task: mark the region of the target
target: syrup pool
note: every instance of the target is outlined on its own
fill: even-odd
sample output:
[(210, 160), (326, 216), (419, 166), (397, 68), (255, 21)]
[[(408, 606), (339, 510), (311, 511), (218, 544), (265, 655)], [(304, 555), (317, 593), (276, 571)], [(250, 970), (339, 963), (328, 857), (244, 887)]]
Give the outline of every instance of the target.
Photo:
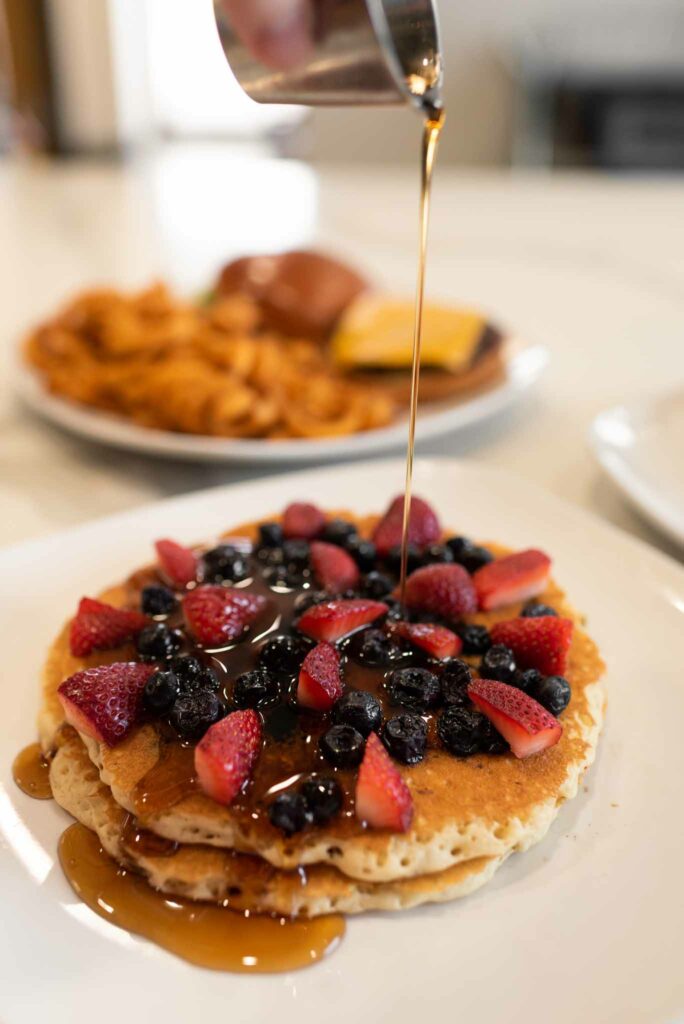
[(165, 896), (154, 891), (143, 878), (121, 868), (105, 853), (93, 832), (79, 824), (73, 824), (63, 833), (59, 842), (59, 858), (64, 873), (77, 896), (100, 917), (128, 931), (142, 936), (195, 965), (216, 970), (246, 973), (271, 973), (295, 970), (316, 964), (337, 946), (345, 931), (345, 919), (337, 915), (321, 917), (310, 920), (240, 914), (225, 907)]

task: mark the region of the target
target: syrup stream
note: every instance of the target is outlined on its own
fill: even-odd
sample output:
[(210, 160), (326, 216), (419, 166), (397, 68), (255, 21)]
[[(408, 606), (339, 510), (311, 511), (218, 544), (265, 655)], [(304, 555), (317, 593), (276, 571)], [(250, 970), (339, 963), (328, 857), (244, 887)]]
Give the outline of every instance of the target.
[(403, 607), (404, 602), (408, 557), (408, 548), (416, 421), (420, 373), (420, 361), (422, 338), (427, 246), (430, 210), (431, 186), (439, 139), (445, 120), (445, 111), (438, 108), (430, 108), (427, 113), (424, 127), (422, 151), (419, 252), (418, 273), (415, 304), (410, 407), (402, 531), (400, 585), (400, 600)]

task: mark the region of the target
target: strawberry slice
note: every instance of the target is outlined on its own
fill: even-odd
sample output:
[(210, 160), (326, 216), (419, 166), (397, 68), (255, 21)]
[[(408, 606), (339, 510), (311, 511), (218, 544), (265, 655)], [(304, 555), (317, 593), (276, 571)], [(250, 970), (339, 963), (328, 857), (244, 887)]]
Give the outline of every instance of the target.
[(562, 734), (562, 727), (558, 720), (536, 701), (518, 688), (496, 681), (475, 678), (468, 687), (468, 695), (473, 702), (489, 719), (497, 730), (507, 740), (516, 758), (526, 758), (558, 743)]
[(84, 657), (97, 650), (105, 650), (117, 647), (151, 623), (147, 617), (138, 612), (118, 608), (92, 598), (83, 597), (79, 603), (77, 613), (70, 625), (70, 652), (76, 657)]
[(326, 601), (316, 605), (305, 611), (298, 622), (297, 627), (303, 633), (316, 640), (334, 643), (357, 629), (374, 621), (389, 610), (388, 606), (382, 602), (360, 599)]
[(155, 547), (162, 570), (171, 583), (181, 587), (186, 586), (197, 579), (198, 558), (193, 551), (169, 539), (160, 539), (155, 542)]
[(410, 828), (413, 816), (413, 803), (410, 791), (403, 778), (376, 734), (372, 732), (367, 739), (363, 760), (360, 766), (356, 785), (355, 810), (357, 818), (374, 828), (385, 828), (404, 833)]
[(405, 602), (409, 609), (428, 612), (456, 621), (466, 614), (477, 611), (477, 598), (470, 575), (462, 566), (454, 564), (435, 564), (419, 568), (409, 576), (406, 583)]
[(523, 669), (535, 668), (545, 675), (564, 675), (574, 628), (572, 621), (554, 616), (541, 616), (537, 618), (526, 618), (522, 617), (495, 624), (490, 631), (493, 644), (503, 644), (511, 648), (514, 653), (518, 667)]
[(135, 662), (118, 662), (77, 672), (62, 683), (57, 691), (67, 722), (80, 732), (110, 746), (114, 746), (125, 738), (143, 714), (143, 689), (149, 677), (157, 670), (156, 666)]
[(407, 640), (414, 645), (426, 651), (433, 657), (440, 660), (444, 660), (459, 655), (463, 645), (461, 638), (444, 626), (430, 623), (415, 623), (401, 622), (393, 626), (391, 632)]
[(195, 748), (194, 757), (195, 768), (201, 788), (207, 795), (220, 804), (230, 805), (250, 777), (262, 746), (262, 726), (260, 717), (252, 708), (233, 712), (210, 727)]
[(215, 585), (205, 585), (187, 593), (183, 599), (183, 612), (186, 624), (198, 642), (209, 647), (219, 647), (237, 640), (255, 620), (267, 604), (267, 599), (263, 596), (240, 589)]
[(472, 578), (477, 593), (480, 608), (484, 610), (492, 610), (517, 601), (523, 601), (535, 596), (543, 591), (548, 580), (551, 566), (551, 559), (540, 550), (528, 549), (496, 560), (485, 565), (474, 573)]
[[(441, 535), (441, 526), (436, 514), (427, 502), (415, 495), (411, 500), (408, 537), (410, 543), (422, 548), (438, 541)], [(401, 544), (403, 523), (404, 496), (400, 495), (393, 500), (381, 521), (377, 524), (372, 538), (380, 557), (385, 557), (391, 549)]]
[(360, 577), (360, 571), (355, 561), (348, 552), (335, 545), (319, 541), (313, 541), (310, 546), (310, 561), (317, 582), (329, 593), (337, 594), (353, 588), (358, 584)]
[(287, 505), (282, 518), (282, 528), (285, 538), (311, 539), (319, 535), (325, 524), (325, 517), (322, 511), (313, 504), (298, 502)]
[(344, 691), (344, 686), (340, 672), (340, 654), (329, 642), (321, 642), (306, 655), (299, 674), (297, 694), (298, 704), (319, 711), (328, 711)]

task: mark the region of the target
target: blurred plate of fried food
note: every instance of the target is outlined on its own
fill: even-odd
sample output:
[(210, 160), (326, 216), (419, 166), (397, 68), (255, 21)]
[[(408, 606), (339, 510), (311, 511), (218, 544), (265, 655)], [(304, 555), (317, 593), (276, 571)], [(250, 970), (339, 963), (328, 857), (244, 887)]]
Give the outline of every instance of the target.
[[(336, 260), (313, 252), (293, 252), (274, 256), (245, 257), (225, 266), (209, 294), (194, 302), (174, 295), (160, 282), (134, 294), (112, 289), (91, 289), (74, 297), (24, 338), (14, 379), (19, 393), (31, 409), (65, 429), (103, 443), (169, 457), (213, 461), (280, 462), (346, 458), (405, 446), (410, 385), (413, 301), (374, 292), (355, 271)], [(501, 411), (532, 385), (546, 365), (547, 351), (506, 336), (474, 309), (426, 304), (418, 438), (425, 439), (470, 426)]]

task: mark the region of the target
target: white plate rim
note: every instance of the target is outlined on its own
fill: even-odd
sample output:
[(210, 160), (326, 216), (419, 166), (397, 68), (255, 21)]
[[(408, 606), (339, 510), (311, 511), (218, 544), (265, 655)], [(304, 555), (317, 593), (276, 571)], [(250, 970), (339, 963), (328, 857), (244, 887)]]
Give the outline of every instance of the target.
[(595, 458), (624, 496), (647, 520), (681, 546), (684, 546), (684, 511), (678, 512), (656, 489), (646, 483), (610, 438), (616, 426), (634, 431), (648, 424), (656, 405), (682, 393), (680, 389), (666, 394), (612, 407), (599, 413), (592, 422), (589, 432), (589, 442)]
[[(72, 434), (117, 448), (136, 451), (164, 458), (220, 463), (303, 463), (327, 460), (344, 460), (392, 450), (405, 445), (407, 426), (403, 419), (389, 426), (350, 436), (312, 440), (287, 440), (235, 439), (188, 435), (138, 426), (113, 415), (79, 406), (46, 391), (37, 374), (25, 365), (17, 351), (10, 368), (10, 381), (15, 393), (33, 412)], [(431, 403), (418, 415), (417, 440), (422, 441), (475, 425), (500, 414), (536, 383), (546, 368), (550, 358), (548, 349), (540, 343), (525, 343), (515, 337), (506, 340), (506, 376), (502, 382), (479, 394), (450, 402)]]

